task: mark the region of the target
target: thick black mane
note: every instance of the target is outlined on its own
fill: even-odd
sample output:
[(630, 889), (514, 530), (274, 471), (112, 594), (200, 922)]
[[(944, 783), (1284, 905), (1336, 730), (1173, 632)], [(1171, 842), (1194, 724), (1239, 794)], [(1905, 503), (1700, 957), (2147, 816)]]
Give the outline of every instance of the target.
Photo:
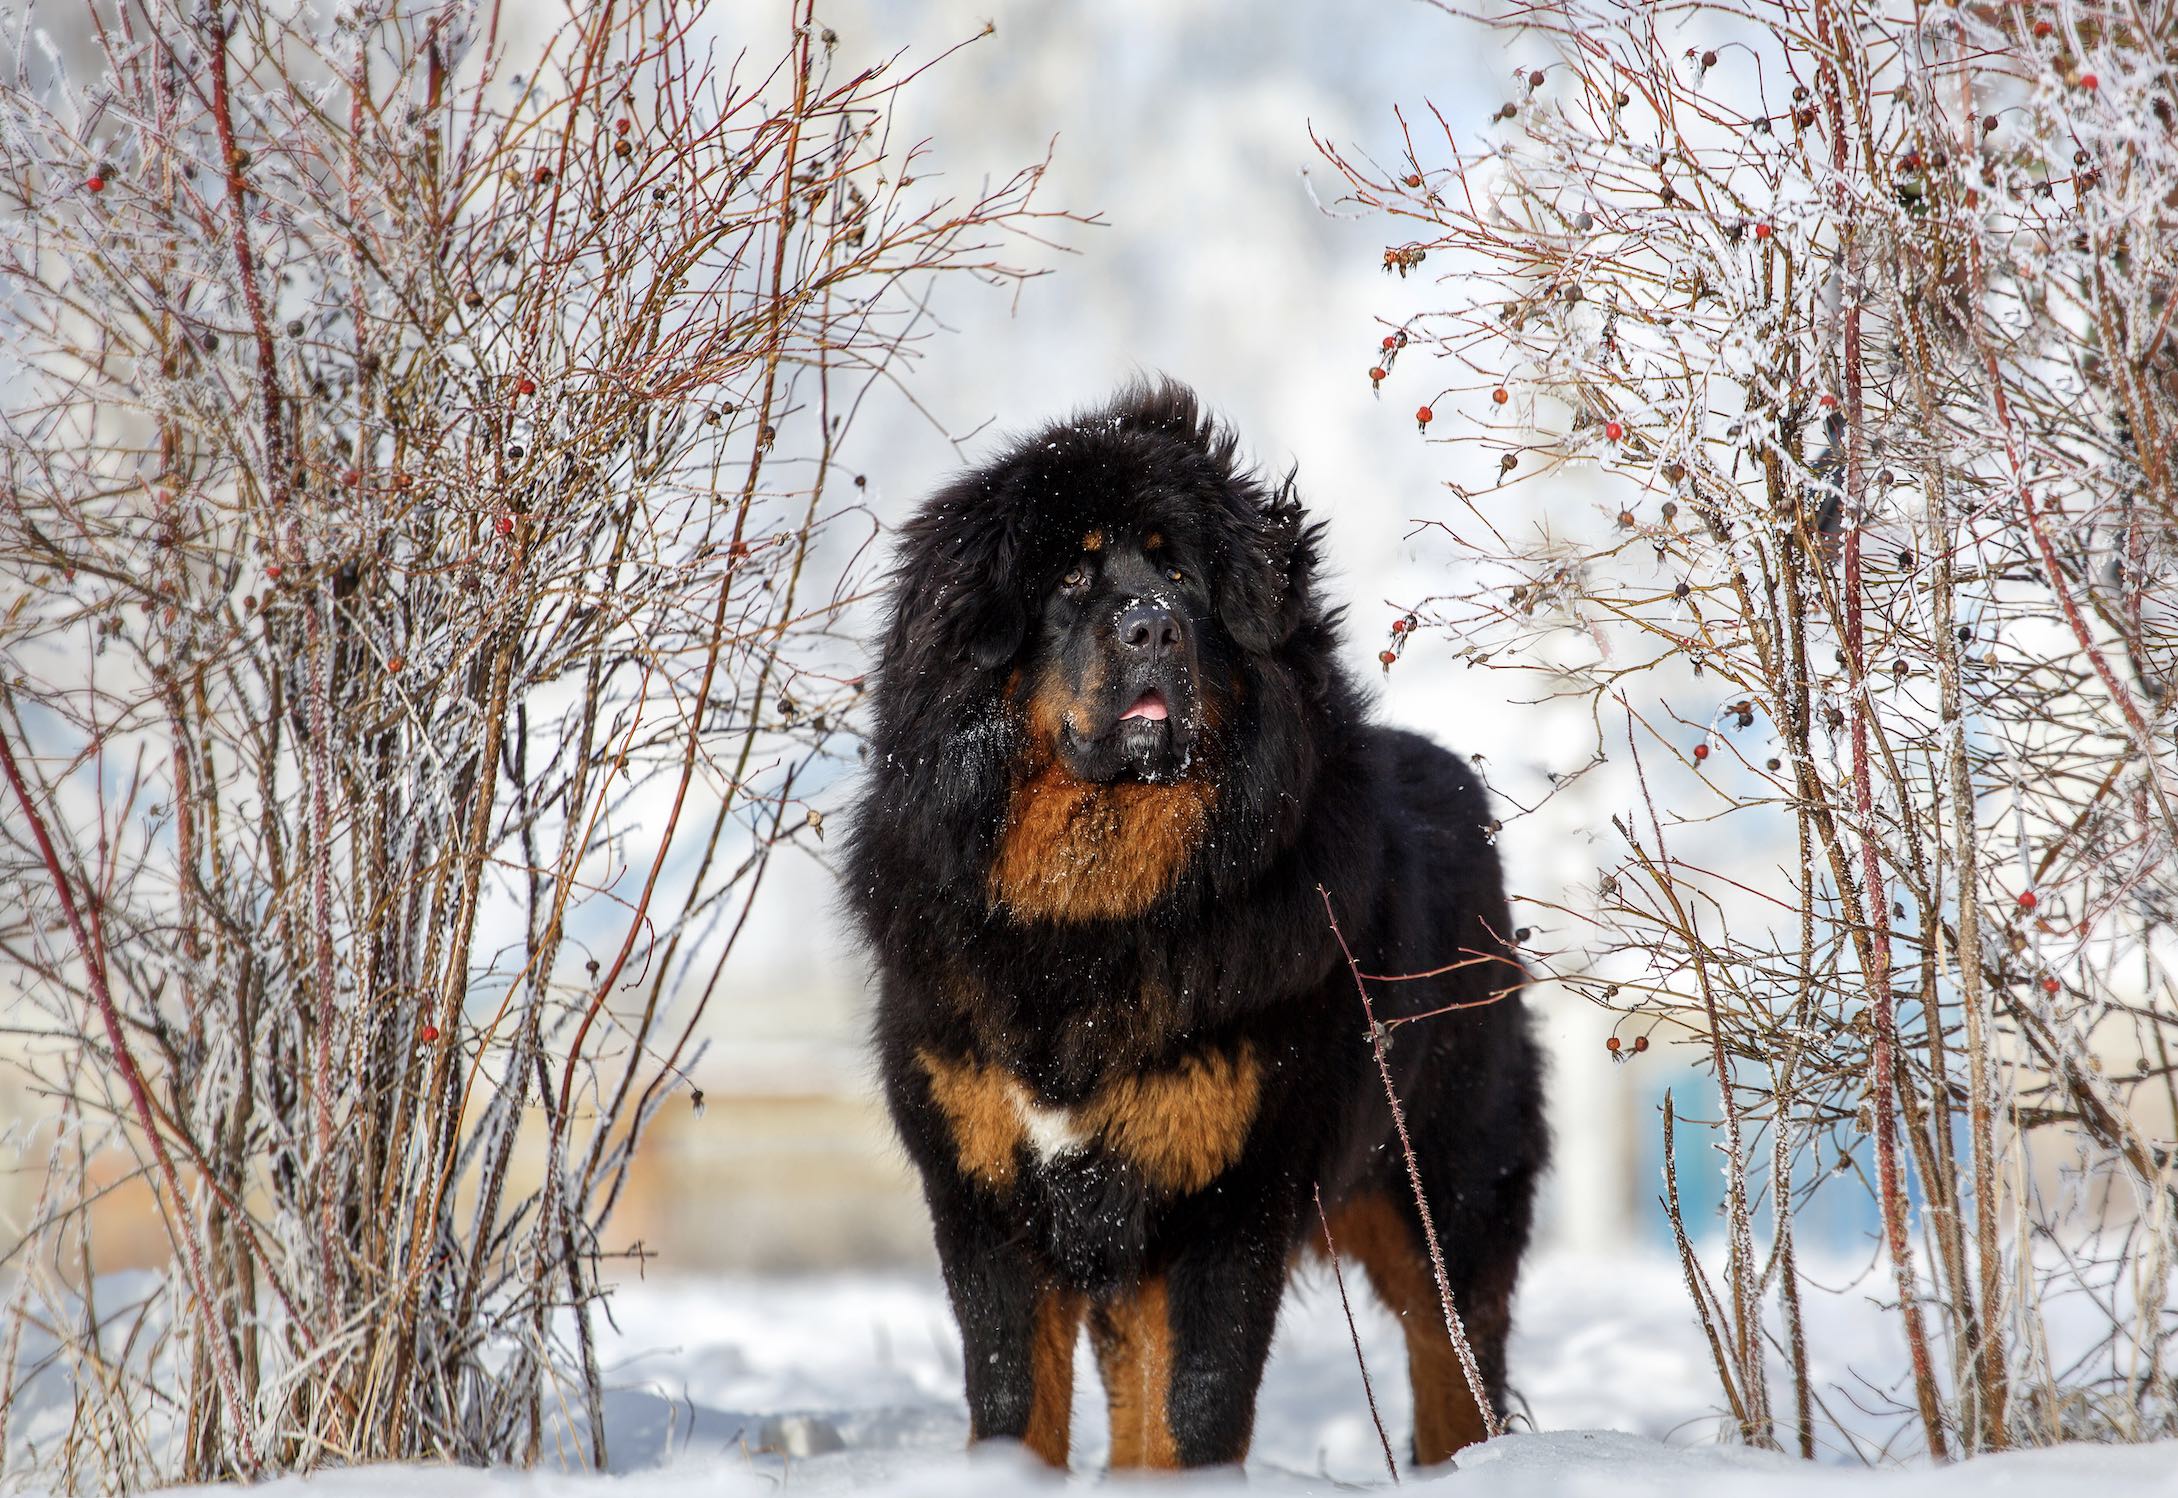
[[(1240, 463), (1237, 436), (1170, 380), (1127, 387), (1114, 401), (1017, 440), (997, 457), (940, 489), (901, 529), (874, 700), (871, 770), (857, 808), (848, 868), (863, 880), (908, 875), (930, 896), (954, 896), (976, 909), (1004, 811), (1008, 769), (1021, 749), (1021, 723), (1004, 709), (1003, 690), (1029, 620), (1030, 600), (1054, 579), (1084, 529), (1152, 522), (1207, 495), (1214, 497), (1217, 612), (1241, 650), (1244, 722), (1227, 735), (1239, 747), (1221, 796), (1213, 836), (1221, 858), (1193, 882), (1227, 894), (1260, 869), (1262, 858), (1290, 845), (1322, 755), (1357, 717), (1359, 693), (1335, 662), (1341, 610), (1324, 606), (1313, 587), (1322, 525), (1306, 520), (1289, 478), (1274, 488)], [(866, 937), (882, 947), (890, 920), (859, 895), (852, 900)], [(1178, 921), (1190, 891), (1181, 889), (1161, 916)]]

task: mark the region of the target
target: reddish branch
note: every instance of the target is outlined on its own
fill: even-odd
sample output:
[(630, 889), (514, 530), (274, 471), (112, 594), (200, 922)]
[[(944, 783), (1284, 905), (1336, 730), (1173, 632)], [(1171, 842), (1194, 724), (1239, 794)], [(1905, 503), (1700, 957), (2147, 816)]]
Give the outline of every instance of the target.
[(1839, 257), (1844, 309), (1842, 354), (1845, 413), (1843, 593), (1845, 650), (1851, 695), (1851, 775), (1862, 862), (1863, 902), (1869, 925), (1863, 949), (1868, 955), (1867, 1000), (1873, 1031), (1868, 1067), (1878, 1170), (1878, 1197), (1887, 1251), (1897, 1283), (1919, 1411), (1930, 1457), (1945, 1461), (1948, 1449), (1910, 1244), (1894, 1090), (1897, 1034), (1891, 983), (1891, 899), (1882, 873), (1871, 780), (1863, 583), (1863, 527), (1866, 496), (1861, 469), (1865, 418), (1862, 379), (1861, 319), (1853, 229), (1844, 196), (1849, 151), (1840, 71), (1847, 66), (1829, 5), (1817, 0), (1814, 10), (1819, 62), (1819, 86), (1831, 120), (1832, 165), (1838, 175), (1837, 204), (1841, 217)]
[[(211, 54), (211, 109), (231, 217), (231, 241), (238, 280), (250, 322), (256, 355), (265, 457), (263, 471), (266, 492), (276, 512), (285, 512), (290, 491), (290, 464), (274, 340), (248, 230), (247, 163), (234, 122), (229, 80), (229, 15), (214, 6), (206, 22)], [(289, 563), (300, 562), (300, 556), (290, 552)]]
[(149, 1089), (128, 1044), (122, 1021), (107, 984), (105, 965), (98, 958), (78, 907), (71, 883), (4, 731), (0, 731), (0, 764), (29, 825), (56, 898), (85, 969), (92, 1000), (164, 1188), (169, 1235), (181, 1242), (195, 1298), (201, 1338), (214, 1360), (229, 1419), (248, 1476), (258, 1468), (251, 1422), (247, 1416), (221, 1300), (215, 1299), (197, 1238), (188, 1221), (188, 1204), (153, 1112)]

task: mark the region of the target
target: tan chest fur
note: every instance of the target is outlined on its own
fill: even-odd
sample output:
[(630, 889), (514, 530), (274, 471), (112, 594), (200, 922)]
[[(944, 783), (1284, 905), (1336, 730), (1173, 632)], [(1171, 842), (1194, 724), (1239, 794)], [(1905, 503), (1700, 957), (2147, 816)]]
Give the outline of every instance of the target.
[[(1065, 724), (1080, 729), (1088, 709), (1049, 679), (1039, 682), (1025, 703), (1031, 746), (1009, 796), (1005, 826), (989, 877), (990, 898), (1019, 917), (1070, 922), (1129, 918), (1147, 909), (1178, 877), (1205, 831), (1216, 788), (1200, 777), (1162, 783), (1082, 781), (1067, 771), (1053, 749)], [(1081, 686), (1085, 695), (1100, 689), (1101, 663)], [(1022, 689), (1018, 676), (1006, 688), (1010, 699)], [(1217, 717), (1205, 702), (1206, 723)]]
[(1214, 793), (1204, 782), (1094, 784), (1077, 780), (1054, 763), (1016, 787), (1011, 797), (1006, 827), (989, 879), (993, 899), (1018, 916), (1069, 921), (1127, 918), (1142, 912), (1176, 880), (1203, 832)]
[(1251, 1049), (1244, 1045), (1230, 1052), (1207, 1050), (1188, 1057), (1172, 1068), (1117, 1077), (1080, 1105), (1065, 1109), (1043, 1107), (1013, 1073), (970, 1057), (944, 1057), (928, 1050), (918, 1051), (916, 1061), (929, 1079), (932, 1099), (946, 1118), (963, 1173), (995, 1188), (1013, 1182), (1022, 1150), (1044, 1161), (1098, 1147), (1127, 1160), (1155, 1189), (1177, 1193), (1199, 1191), (1239, 1157), (1260, 1103), (1262, 1073)]

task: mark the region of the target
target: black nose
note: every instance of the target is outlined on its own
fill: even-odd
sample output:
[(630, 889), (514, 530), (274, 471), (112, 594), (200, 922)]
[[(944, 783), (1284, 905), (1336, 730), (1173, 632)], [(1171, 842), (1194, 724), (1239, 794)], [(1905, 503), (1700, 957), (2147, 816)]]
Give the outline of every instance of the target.
[(1142, 654), (1153, 661), (1177, 650), (1181, 640), (1180, 622), (1170, 610), (1157, 604), (1137, 603), (1126, 609), (1118, 618), (1116, 632), (1118, 643), (1125, 649)]

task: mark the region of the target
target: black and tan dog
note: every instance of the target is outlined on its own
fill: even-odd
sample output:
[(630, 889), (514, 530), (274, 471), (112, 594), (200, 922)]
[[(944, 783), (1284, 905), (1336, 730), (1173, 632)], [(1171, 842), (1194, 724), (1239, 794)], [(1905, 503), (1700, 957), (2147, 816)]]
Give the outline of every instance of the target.
[(1434, 1463), (1481, 1436), (1484, 1424), (1453, 1357), (1357, 993), (1326, 916), (1324, 889), (1366, 974), (1435, 976), (1374, 986), (1380, 1019), (1434, 1015), (1398, 1031), (1390, 1053), (1453, 1291), (1493, 1401), (1501, 1401), (1511, 1298), (1546, 1150), (1538, 1054), (1528, 1034), (1484, 793), (1451, 754), (1419, 737), (1373, 724), (1334, 651), (1338, 613), (1315, 594), (1316, 533), (1287, 487), (1271, 492), (1235, 464), (1235, 442), (1181, 387), (1130, 389), (1109, 408), (1044, 431), (935, 495), (907, 524), (876, 690), (871, 769), (849, 844), (848, 895), (881, 976), (876, 1042), (892, 1115), (923, 1181), (963, 1346), (968, 1405), (977, 1438), (1015, 1437), (1056, 1465), (1068, 1460), (1074, 1343), (1086, 1322), (1110, 1402), (1114, 1466), (1237, 1463), (1248, 1451), (1258, 1384), (1290, 1265), (1320, 1234), (1313, 1201), (1320, 1187), (1336, 1242), (1404, 1322), (1415, 1401), (1414, 1459)]

